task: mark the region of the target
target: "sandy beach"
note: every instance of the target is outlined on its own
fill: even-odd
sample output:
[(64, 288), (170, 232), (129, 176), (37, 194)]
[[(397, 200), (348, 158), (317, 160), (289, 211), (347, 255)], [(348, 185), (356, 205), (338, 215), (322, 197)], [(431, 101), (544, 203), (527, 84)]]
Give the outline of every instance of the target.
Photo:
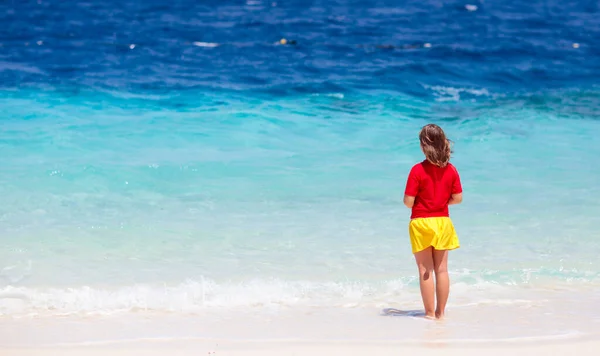
[(100, 346), (96, 345), (65, 347), (2, 349), (0, 353), (4, 356), (72, 356), (112, 355), (119, 356), (142, 355), (152, 356), (157, 355), (180, 355), (184, 356), (211, 355), (235, 356), (237, 355), (260, 356), (311, 355), (315, 356), (326, 355), (346, 355), (350, 356), (369, 355), (419, 355), (423, 356), (446, 355), (459, 355), (463, 356), (486, 355), (494, 356), (499, 355), (525, 356), (544, 355), (577, 355), (581, 356), (596, 355), (600, 346), (600, 340), (559, 343), (539, 342), (529, 344), (495, 343), (485, 343), (474, 345), (449, 346), (442, 343), (419, 346), (408, 346), (390, 342), (365, 343), (359, 342), (272, 342), (238, 342), (223, 340), (208, 341), (173, 342), (139, 341), (125, 344)]
[(211, 312), (188, 316), (145, 313), (108, 316), (78, 316), (10, 318), (0, 319), (0, 355), (4, 356), (137, 355), (259, 355), (263, 356), (300, 355), (397, 355), (410, 354), (427, 356), (440, 355), (512, 355), (597, 355), (600, 348), (600, 335), (597, 331), (600, 320), (596, 318), (575, 318), (572, 313), (545, 315), (549, 313), (534, 307), (517, 309), (495, 305), (488, 307), (480, 306), (475, 314), (471, 308), (454, 308), (446, 321), (430, 321), (411, 313), (390, 315), (378, 314), (375, 308), (339, 309), (272, 310), (259, 312), (239, 310), (235, 313)]

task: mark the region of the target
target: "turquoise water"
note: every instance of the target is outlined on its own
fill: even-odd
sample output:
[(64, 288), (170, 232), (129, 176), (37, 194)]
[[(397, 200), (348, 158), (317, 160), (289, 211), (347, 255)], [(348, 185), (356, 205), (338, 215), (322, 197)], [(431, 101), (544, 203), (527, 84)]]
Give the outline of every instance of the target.
[[(3, 95), (4, 121), (0, 140), (5, 158), (0, 178), (4, 203), (0, 209), (3, 243), (0, 254), (5, 298), (3, 314), (95, 312), (110, 312), (141, 308), (189, 311), (215, 306), (314, 305), (328, 306), (373, 305), (418, 297), (414, 265), (407, 234), (408, 211), (401, 203), (406, 176), (412, 164), (422, 159), (416, 134), (427, 121), (440, 123), (454, 142), (454, 161), (464, 182), (465, 201), (451, 210), (462, 248), (451, 253), (450, 266), (458, 297), (473, 303), (491, 296), (475, 292), (491, 288), (543, 288), (599, 286), (600, 268), (596, 255), (600, 243), (596, 237), (600, 168), (594, 164), (599, 147), (594, 137), (600, 126), (594, 112), (599, 106), (596, 92), (563, 92), (508, 98), (487, 92), (465, 102), (452, 96), (455, 88), (430, 89), (439, 99), (429, 102), (390, 93), (305, 95), (275, 99), (225, 93), (193, 93), (176, 99), (187, 102), (185, 110), (164, 106), (170, 96), (126, 96), (119, 93), (82, 92), (74, 96), (58, 92)], [(578, 113), (574, 102), (590, 102), (589, 112)]]

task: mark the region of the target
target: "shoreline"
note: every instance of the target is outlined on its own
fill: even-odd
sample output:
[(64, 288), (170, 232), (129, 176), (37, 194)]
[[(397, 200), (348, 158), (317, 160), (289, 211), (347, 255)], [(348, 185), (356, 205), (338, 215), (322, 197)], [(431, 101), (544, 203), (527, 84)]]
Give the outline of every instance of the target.
[(541, 294), (535, 291), (507, 299), (497, 294), (484, 293), (477, 303), (457, 297), (456, 303), (449, 307), (447, 316), (443, 321), (423, 319), (417, 300), (407, 304), (396, 297), (396, 302), (372, 304), (368, 307), (296, 306), (273, 304), (250, 308), (244, 307), (214, 308), (199, 310), (192, 315), (176, 310), (166, 313), (132, 311), (116, 315), (93, 315), (85, 313), (79, 315), (0, 317), (0, 356), (114, 355), (119, 356), (176, 354), (184, 356), (211, 355), (310, 355), (314, 356), (337, 355), (361, 356), (368, 355), (395, 355), (406, 352), (424, 356), (435, 355), (467, 356), (472, 355), (572, 355), (575, 349), (578, 356), (595, 355), (600, 347), (600, 315), (594, 309), (597, 304), (597, 289), (593, 288), (585, 293), (568, 290)]

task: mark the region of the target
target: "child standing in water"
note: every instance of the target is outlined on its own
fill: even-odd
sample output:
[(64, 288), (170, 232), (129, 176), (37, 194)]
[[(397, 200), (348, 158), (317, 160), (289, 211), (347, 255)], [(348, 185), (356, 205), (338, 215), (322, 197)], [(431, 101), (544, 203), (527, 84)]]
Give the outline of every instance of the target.
[[(407, 180), (404, 198), (404, 204), (412, 210), (409, 231), (412, 250), (419, 270), (420, 290), (427, 318), (443, 318), (449, 294), (449, 279), (447, 267), (448, 251), (459, 247), (459, 241), (449, 214), (448, 205), (462, 203), (462, 189), (459, 175), (455, 167), (449, 162), (451, 153), (450, 142), (441, 128), (434, 124), (429, 124), (423, 127), (419, 135), (420, 145), (426, 159), (412, 167)], [(436, 282), (434, 288), (433, 273), (435, 273)], [(437, 307), (435, 304), (437, 296)]]

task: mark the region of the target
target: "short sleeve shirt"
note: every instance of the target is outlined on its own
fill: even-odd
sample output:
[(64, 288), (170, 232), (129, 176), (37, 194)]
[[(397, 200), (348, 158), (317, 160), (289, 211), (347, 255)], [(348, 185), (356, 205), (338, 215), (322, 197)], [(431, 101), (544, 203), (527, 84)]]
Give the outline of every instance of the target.
[(426, 160), (413, 166), (408, 177), (405, 192), (406, 195), (415, 197), (415, 202), (412, 209), (411, 219), (417, 218), (434, 217), (449, 217), (448, 202), (452, 195), (463, 192), (460, 179), (457, 169), (449, 162), (445, 167), (439, 167)]

